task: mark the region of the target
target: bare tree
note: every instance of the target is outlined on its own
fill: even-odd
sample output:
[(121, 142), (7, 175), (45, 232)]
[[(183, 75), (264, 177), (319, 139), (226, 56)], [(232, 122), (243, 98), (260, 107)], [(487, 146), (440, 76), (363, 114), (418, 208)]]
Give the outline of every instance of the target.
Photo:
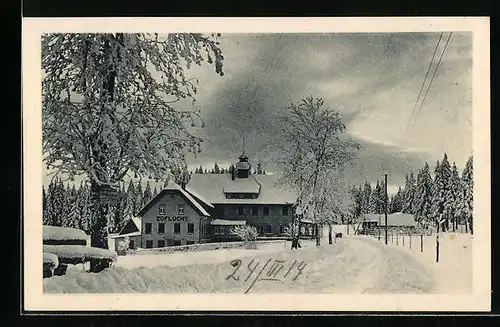
[(306, 97), (297, 103), (292, 103), (286, 108), (287, 113), (284, 119), (284, 126), (277, 147), (277, 161), (283, 170), (283, 174), (280, 179), (280, 183), (296, 190), (298, 194), (295, 210), (296, 218), (300, 219), (302, 217), (310, 219), (316, 223), (316, 243), (320, 245), (320, 236), (318, 232), (319, 225), (325, 219), (324, 214), (327, 200), (323, 199), (325, 186), (331, 175), (343, 171), (346, 167), (356, 156), (358, 144), (343, 136), (345, 127), (337, 111), (326, 106), (321, 98)]

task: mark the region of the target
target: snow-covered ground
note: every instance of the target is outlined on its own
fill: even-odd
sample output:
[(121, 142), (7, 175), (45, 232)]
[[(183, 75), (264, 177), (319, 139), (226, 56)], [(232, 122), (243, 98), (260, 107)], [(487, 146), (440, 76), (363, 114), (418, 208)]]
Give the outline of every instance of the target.
[[(439, 242), (439, 262), (436, 262), (436, 235), (428, 236), (423, 236), (423, 252), (420, 250), (420, 236), (412, 236), (411, 250), (409, 236), (405, 236), (404, 245), (402, 237), (399, 238), (398, 242), (389, 240), (387, 246), (409, 254), (422, 265), (428, 269), (433, 277), (436, 291), (442, 293), (465, 293), (472, 292), (472, 283), (473, 279), (472, 270), (472, 248), (473, 236), (465, 233), (440, 233)], [(375, 238), (375, 242), (383, 244), (383, 238), (380, 242)]]

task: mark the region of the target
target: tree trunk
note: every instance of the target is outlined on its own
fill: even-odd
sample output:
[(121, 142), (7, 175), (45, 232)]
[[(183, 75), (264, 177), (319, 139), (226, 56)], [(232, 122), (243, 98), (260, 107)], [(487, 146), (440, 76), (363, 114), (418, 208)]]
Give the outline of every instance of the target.
[(330, 223), (329, 226), (329, 231), (328, 236), (329, 244), (331, 245), (333, 244), (332, 233), (332, 227)]
[(469, 225), (470, 223), (469, 228), (472, 236), (473, 234), (473, 223), (472, 219), (469, 219)]
[(316, 222), (315, 227), (315, 234), (316, 242), (316, 246), (320, 246), (320, 241), (321, 239), (319, 231), (319, 226)]
[(456, 221), (455, 217), (453, 217), (452, 224), (452, 231), (454, 232), (456, 231), (456, 227), (455, 229), (456, 225)]
[(467, 234), (468, 232), (468, 221), (465, 219), (464, 223), (465, 221), (465, 230)]
[[(101, 187), (95, 181), (91, 181), (91, 187), (90, 192), (92, 208), (91, 227), (91, 247), (107, 249), (107, 235), (106, 231), (107, 225), (107, 213), (106, 206), (101, 202), (100, 195)], [(90, 271), (93, 272), (98, 271), (100, 268), (98, 264), (94, 261), (90, 261)]]

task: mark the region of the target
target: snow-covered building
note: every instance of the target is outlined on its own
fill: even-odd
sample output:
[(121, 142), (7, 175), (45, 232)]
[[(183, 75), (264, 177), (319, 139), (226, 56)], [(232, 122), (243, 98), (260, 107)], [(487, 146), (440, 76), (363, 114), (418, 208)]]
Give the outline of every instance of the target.
[[(296, 200), (296, 194), (279, 186), (277, 175), (257, 174), (250, 174), (251, 166), (246, 155), (242, 154), (231, 173), (217, 174), (192, 174), (188, 184), (181, 186), (171, 183), (141, 209), (136, 218), (131, 219), (115, 238), (119, 239), (128, 236), (130, 240), (129, 248), (156, 248), (210, 242), (238, 240), (237, 236), (232, 233), (232, 228), (237, 226), (248, 225), (256, 227), (261, 237), (270, 237), (285, 236), (286, 229), (293, 221), (293, 206)], [(301, 228), (302, 236), (313, 236), (313, 231), (311, 223), (303, 222)]]
[(250, 225), (256, 227), (260, 235), (269, 237), (283, 235), (287, 226), (293, 221), (293, 205), (296, 200), (296, 193), (278, 186), (278, 175), (256, 174), (251, 174), (251, 166), (247, 156), (243, 153), (235, 165), (235, 169), (228, 174), (193, 174), (185, 190), (204, 206), (211, 216), (211, 240), (216, 241), (228, 240), (236, 237), (230, 233), (231, 227), (241, 225)]

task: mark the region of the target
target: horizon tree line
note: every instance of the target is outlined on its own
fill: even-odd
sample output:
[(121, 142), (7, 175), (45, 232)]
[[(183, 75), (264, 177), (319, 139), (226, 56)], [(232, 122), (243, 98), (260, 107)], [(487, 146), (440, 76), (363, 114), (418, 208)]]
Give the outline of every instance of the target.
[[(388, 213), (406, 213), (414, 215), (416, 221), (422, 226), (433, 226), (443, 231), (456, 231), (459, 225), (465, 225), (466, 231), (470, 230), (473, 234), (473, 156), (469, 157), (460, 175), (455, 162), (450, 165), (446, 152), (441, 161), (437, 160), (436, 165), (432, 173), (429, 165), (426, 161), (423, 167), (418, 170), (417, 175), (412, 171), (406, 174), (404, 187), (399, 186), (397, 192), (388, 197)], [(354, 186), (350, 189), (354, 199), (353, 203), (354, 211), (359, 212), (359, 217), (364, 214), (385, 214), (385, 188), (384, 181), (378, 181), (374, 187), (366, 181), (363, 186)]]

